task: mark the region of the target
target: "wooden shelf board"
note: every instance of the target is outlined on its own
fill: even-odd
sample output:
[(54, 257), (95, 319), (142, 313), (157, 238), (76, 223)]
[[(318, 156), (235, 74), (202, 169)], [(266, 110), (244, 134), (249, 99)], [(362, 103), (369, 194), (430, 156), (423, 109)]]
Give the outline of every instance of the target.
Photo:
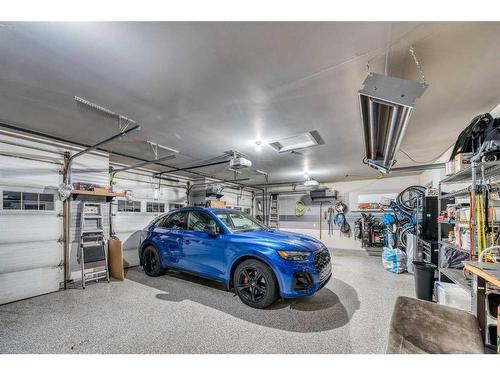
[(72, 190), (71, 194), (74, 195), (83, 195), (94, 196), (113, 197), (125, 197), (125, 193), (114, 192), (110, 192), (102, 193), (93, 191), (83, 190)]

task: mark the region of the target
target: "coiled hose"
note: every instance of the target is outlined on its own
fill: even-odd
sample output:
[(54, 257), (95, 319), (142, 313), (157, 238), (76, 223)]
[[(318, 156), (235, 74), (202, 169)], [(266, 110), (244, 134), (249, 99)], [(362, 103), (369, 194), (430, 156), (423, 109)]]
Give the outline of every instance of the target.
[(296, 203), (295, 210), (295, 215), (298, 217), (303, 216), (305, 213), (306, 209), (306, 205), (301, 201), (297, 201)]

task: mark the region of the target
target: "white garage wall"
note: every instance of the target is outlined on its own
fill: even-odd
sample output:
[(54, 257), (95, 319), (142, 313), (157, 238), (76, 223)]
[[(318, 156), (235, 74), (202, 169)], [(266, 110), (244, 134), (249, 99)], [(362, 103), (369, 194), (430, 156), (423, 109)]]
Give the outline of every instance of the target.
[[(362, 250), (360, 242), (351, 237), (344, 236), (336, 227), (332, 235), (328, 235), (328, 226), (323, 217), (322, 229), (320, 234), (319, 224), (320, 220), (320, 207), (319, 203), (310, 201), (308, 192), (301, 194), (292, 194), (283, 192), (291, 188), (285, 188), (273, 189), (268, 192), (282, 192), (279, 197), (280, 215), (280, 229), (310, 235), (324, 242), (327, 247), (341, 249)], [(360, 217), (360, 213), (352, 204), (351, 196), (365, 193), (368, 194), (396, 193), (411, 185), (419, 184), (419, 175), (378, 179), (361, 180), (346, 182), (329, 183), (321, 184), (321, 186), (333, 189), (338, 191), (338, 199), (347, 204), (349, 210), (346, 217), (353, 230), (355, 218)], [(301, 199), (307, 206), (305, 215), (301, 217), (295, 217), (295, 203)], [(323, 203), (323, 213), (331, 205), (327, 203)], [(297, 187), (297, 190), (302, 190), (302, 187)], [(379, 214), (372, 212), (372, 214), (380, 216)]]
[(247, 191), (243, 191), (240, 189), (235, 189), (225, 188), (223, 191), (224, 196), (220, 199), (226, 201), (226, 205), (233, 208), (239, 207), (242, 208), (247, 208), (252, 209), (252, 193)]

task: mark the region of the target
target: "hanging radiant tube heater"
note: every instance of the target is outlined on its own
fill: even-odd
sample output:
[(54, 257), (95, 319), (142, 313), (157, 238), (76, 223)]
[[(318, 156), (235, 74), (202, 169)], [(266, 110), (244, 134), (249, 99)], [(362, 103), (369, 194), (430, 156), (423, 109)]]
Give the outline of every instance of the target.
[(424, 92), (428, 85), (423, 83), (370, 73), (363, 84), (363, 88), (358, 91), (360, 103), (366, 150), (366, 158), (368, 165), (385, 173), (389, 172), (395, 162), (395, 157), (402, 140), (416, 101)]

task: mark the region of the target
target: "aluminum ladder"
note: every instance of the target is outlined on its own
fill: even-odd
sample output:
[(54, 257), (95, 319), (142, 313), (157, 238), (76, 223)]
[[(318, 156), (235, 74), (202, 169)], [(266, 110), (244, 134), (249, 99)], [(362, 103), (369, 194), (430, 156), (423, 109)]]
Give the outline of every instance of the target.
[[(81, 211), (80, 230), (79, 260), (81, 268), (82, 284), (84, 290), (87, 281), (98, 281), (104, 278), (109, 284), (109, 275), (108, 262), (103, 224), (103, 211), (101, 203), (87, 202), (83, 202), (83, 206)], [(89, 268), (93, 270), (88, 272)]]
[(269, 227), (275, 229), (279, 228), (279, 209), (278, 198), (278, 194), (272, 194), (270, 195), (269, 216)]

